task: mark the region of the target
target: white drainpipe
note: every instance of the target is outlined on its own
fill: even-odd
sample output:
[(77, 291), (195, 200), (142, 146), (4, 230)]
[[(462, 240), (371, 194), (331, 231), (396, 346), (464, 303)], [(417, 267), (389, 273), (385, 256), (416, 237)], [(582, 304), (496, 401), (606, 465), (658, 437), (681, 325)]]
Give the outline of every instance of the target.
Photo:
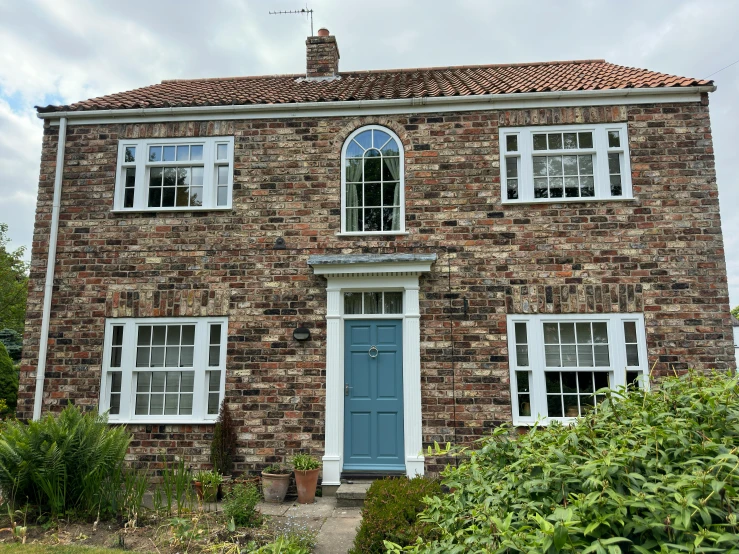
[(41, 415), (48, 342), (53, 284), (55, 270), (56, 252), (62, 188), (64, 154), (66, 138), (67, 117), (61, 117), (60, 122), (55, 175), (51, 226), (48, 250), (47, 266), (45, 282), (41, 332), (40, 337), (36, 377), (35, 396), (33, 416), (33, 420), (39, 420)]

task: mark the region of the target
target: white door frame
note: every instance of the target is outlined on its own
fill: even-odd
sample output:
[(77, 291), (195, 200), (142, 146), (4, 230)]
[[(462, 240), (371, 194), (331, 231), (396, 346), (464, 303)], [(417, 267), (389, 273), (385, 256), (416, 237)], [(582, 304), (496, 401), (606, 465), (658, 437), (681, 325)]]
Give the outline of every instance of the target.
[[(317, 274), (327, 277), (327, 305), (325, 446), (323, 460), (323, 485), (340, 485), (340, 477), (343, 465), (344, 396), (344, 320), (353, 318), (392, 319), (402, 319), (404, 443), (406, 474), (410, 477), (424, 474), (424, 462), (422, 438), (420, 346), (419, 274), (430, 271), (431, 264), (436, 258), (435, 254), (418, 255), (359, 255), (354, 258), (347, 256), (311, 256), (309, 263)], [(403, 290), (403, 313), (390, 315), (361, 315), (353, 316), (344, 314), (343, 292), (364, 290)]]

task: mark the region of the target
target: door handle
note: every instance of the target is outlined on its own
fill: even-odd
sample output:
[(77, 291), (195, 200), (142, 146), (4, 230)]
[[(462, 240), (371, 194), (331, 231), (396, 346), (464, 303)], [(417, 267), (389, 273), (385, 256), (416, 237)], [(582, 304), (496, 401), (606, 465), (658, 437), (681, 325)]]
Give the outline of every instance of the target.
[(344, 388), (345, 394), (345, 396), (348, 397), (350, 393), (350, 390), (354, 387), (351, 387), (347, 384), (346, 383)]

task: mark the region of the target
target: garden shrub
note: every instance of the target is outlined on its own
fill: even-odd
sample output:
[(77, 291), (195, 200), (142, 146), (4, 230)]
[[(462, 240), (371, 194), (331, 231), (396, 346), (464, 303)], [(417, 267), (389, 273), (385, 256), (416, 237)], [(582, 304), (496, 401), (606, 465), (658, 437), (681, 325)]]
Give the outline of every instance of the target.
[(739, 386), (736, 376), (692, 373), (667, 379), (654, 392), (630, 391), (609, 392), (602, 405), (570, 427), (555, 423), (520, 436), (510, 425), (498, 428), (456, 468), (446, 468), (444, 481), (454, 492), (448, 496), (432, 498), (419, 518), (441, 529), (441, 536), (406, 549), (413, 552), (440, 553), (475, 551), (516, 553), (572, 552), (595, 553), (739, 552), (739, 527), (736, 513), (739, 506)]
[(367, 491), (362, 512), (362, 519), (351, 554), (385, 553), (383, 541), (388, 540), (400, 545), (413, 544), (419, 536), (428, 539), (434, 537), (431, 525), (417, 520), (417, 514), (424, 509), (423, 497), (442, 494), (439, 481), (418, 477), (410, 480), (404, 477), (375, 480)]
[(257, 487), (251, 483), (245, 484), (235, 484), (225, 497), (223, 503), (223, 511), (227, 518), (232, 519), (237, 526), (243, 526), (252, 527), (261, 524), (261, 515), (256, 508), (257, 504), (261, 499), (261, 495)]
[(14, 413), (16, 408), (19, 382), (18, 371), (7, 351), (3, 343), (0, 343), (0, 399), (4, 400), (6, 405), (5, 411)]
[(125, 454), (131, 439), (124, 427), (109, 427), (105, 416), (82, 414), (75, 406), (69, 406), (56, 416), (50, 414), (39, 421), (25, 423), (13, 421), (6, 424), (0, 437), (0, 486), (4, 496), (17, 504), (26, 502), (56, 516), (73, 511), (89, 516), (121, 509), (120, 498), (125, 474), (122, 469)]

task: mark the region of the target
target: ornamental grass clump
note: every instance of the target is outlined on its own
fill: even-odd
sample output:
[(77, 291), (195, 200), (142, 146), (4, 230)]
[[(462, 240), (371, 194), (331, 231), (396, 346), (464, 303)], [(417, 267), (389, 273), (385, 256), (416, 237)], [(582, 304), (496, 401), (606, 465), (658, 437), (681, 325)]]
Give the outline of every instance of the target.
[[(407, 550), (416, 552), (441, 553), (473, 551), (542, 553), (559, 552), (598, 553), (739, 552), (739, 386), (736, 375), (691, 373), (666, 379), (652, 393), (638, 390), (609, 392), (599, 408), (570, 427), (555, 423), (521, 435), (509, 426), (497, 428), (490, 437), (481, 440), (481, 449), (465, 454), (459, 468), (449, 467), (444, 473), (444, 482), (454, 493), (430, 499), (420, 519), (438, 528), (440, 539), (422, 542)], [(393, 552), (400, 548), (388, 545)]]
[[(105, 416), (94, 414), (82, 414), (75, 406), (69, 406), (56, 416), (50, 414), (39, 421), (24, 423), (13, 421), (6, 424), (0, 437), (0, 486), (4, 497), (19, 505), (27, 502), (42, 512), (57, 516), (74, 512), (82, 516), (113, 515), (125, 509), (125, 499), (120, 498), (125, 490), (123, 462), (131, 437), (123, 427), (109, 427)], [(139, 497), (132, 490), (140, 488), (137, 483), (131, 482), (132, 496)]]

